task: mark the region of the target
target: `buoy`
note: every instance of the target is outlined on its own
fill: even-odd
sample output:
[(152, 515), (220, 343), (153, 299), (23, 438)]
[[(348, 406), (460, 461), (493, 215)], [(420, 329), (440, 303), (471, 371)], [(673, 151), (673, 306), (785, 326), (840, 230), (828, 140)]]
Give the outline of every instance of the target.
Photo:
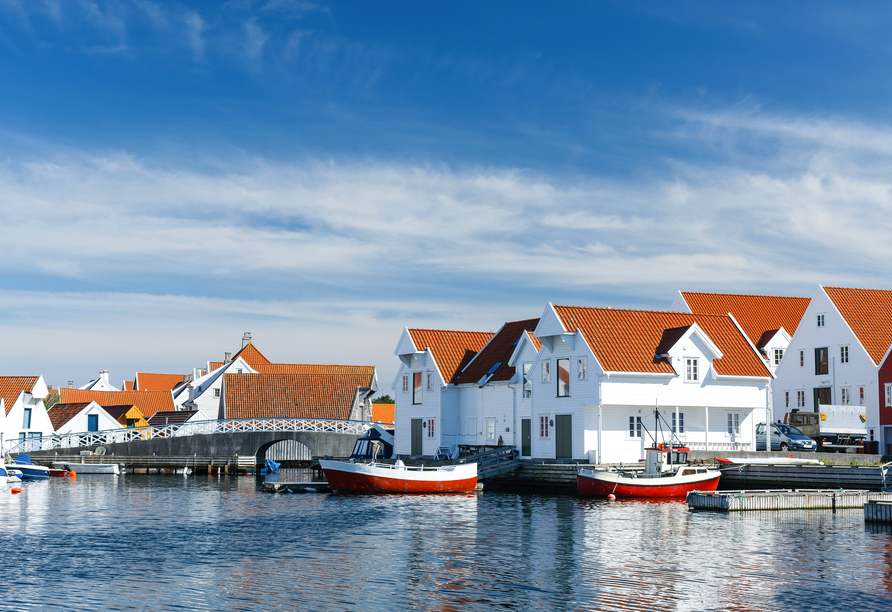
[(68, 472), (68, 476), (73, 479), (76, 477), (76, 472), (72, 470)]
[(615, 501), (616, 498), (614, 494), (609, 494), (607, 498), (610, 501)]
[(12, 486), (11, 491), (12, 494), (16, 494), (25, 492), (25, 489), (22, 487), (13, 487)]

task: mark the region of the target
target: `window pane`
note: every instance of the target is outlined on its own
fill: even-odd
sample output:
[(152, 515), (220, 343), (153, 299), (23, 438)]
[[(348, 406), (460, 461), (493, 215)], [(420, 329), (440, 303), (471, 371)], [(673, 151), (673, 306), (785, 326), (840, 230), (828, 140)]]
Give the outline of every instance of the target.
[(413, 404), (422, 404), (422, 373), (418, 372), (413, 374)]
[(815, 375), (828, 374), (828, 348), (826, 347), (815, 349)]
[(558, 377), (557, 386), (557, 397), (565, 397), (569, 396), (569, 378), (570, 374), (569, 369), (569, 359), (558, 359), (557, 362)]

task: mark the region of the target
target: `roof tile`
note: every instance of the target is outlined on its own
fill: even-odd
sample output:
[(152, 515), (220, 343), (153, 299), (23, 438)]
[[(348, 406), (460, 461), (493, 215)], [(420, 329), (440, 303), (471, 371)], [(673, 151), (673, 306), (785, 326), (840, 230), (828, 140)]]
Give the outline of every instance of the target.
[(430, 348), (440, 370), (440, 374), (447, 383), (455, 383), (458, 374), (495, 334), (487, 332), (475, 332), (444, 330), (408, 329), (417, 350), (422, 351)]
[(128, 404), (137, 406), (142, 414), (150, 416), (159, 411), (170, 411), (174, 410), (172, 395), (170, 391), (98, 391), (63, 388), (58, 389), (63, 402), (84, 402), (95, 401), (101, 406), (108, 406)]
[(724, 315), (730, 313), (743, 329), (750, 341), (757, 346), (765, 332), (783, 327), (791, 337), (795, 332), (802, 317), (810, 302), (810, 298), (799, 297), (681, 292), (692, 313)]
[(887, 290), (823, 287), (825, 291), (875, 363), (879, 364), (892, 342), (892, 291)]
[(142, 391), (168, 391), (172, 389), (177, 385), (185, 381), (188, 377), (181, 374), (138, 373), (136, 375), (136, 381), (139, 385), (137, 390)]
[(224, 395), (226, 418), (310, 418), (349, 419), (358, 388), (367, 388), (370, 380), (365, 373), (340, 373), (244, 373), (224, 374)]
[(515, 368), (508, 365), (509, 360), (513, 353), (519, 340), (524, 334), (534, 330), (540, 319), (536, 318), (506, 323), (487, 344), (483, 347), (466, 367), (456, 375), (456, 384), (469, 383), (478, 383), (496, 364), (501, 364), (493, 373), (488, 381), (508, 381), (515, 375)]
[(5, 412), (8, 414), (11, 409), (13, 404), (22, 392), (31, 392), (35, 384), (40, 376), (0, 376), (0, 398), (4, 399), (5, 407)]
[(55, 431), (67, 423), (87, 406), (91, 403), (89, 402), (79, 402), (75, 403), (57, 403), (48, 410), (48, 415)]

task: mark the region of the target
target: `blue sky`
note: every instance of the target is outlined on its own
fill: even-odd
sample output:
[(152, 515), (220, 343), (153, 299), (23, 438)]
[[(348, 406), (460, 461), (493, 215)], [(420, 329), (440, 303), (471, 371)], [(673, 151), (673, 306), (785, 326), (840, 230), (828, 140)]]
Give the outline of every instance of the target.
[(146, 0), (0, 0), (0, 224), (5, 229), (0, 267), (0, 332), (6, 340), (0, 367), (4, 374), (43, 373), (50, 384), (82, 383), (107, 368), (116, 384), (138, 371), (186, 372), (237, 347), (243, 331), (253, 331), (256, 345), (274, 361), (375, 363), (385, 392), (398, 368), (392, 352), (404, 325), (494, 331), (506, 320), (539, 316), (547, 302), (641, 308), (668, 308), (676, 289), (811, 296), (818, 284), (886, 288), (892, 199), (892, 119), (889, 105), (892, 8), (876, 3), (565, 2), (333, 3), (274, 0), (175, 3)]

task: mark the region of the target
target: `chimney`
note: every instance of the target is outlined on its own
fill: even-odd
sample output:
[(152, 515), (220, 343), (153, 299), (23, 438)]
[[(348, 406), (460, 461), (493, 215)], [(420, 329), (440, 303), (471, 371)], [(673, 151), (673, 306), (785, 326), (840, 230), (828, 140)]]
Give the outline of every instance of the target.
[(107, 370), (102, 370), (104, 371), (100, 371), (100, 378), (102, 382), (110, 386), (109, 381), (109, 371)]
[(231, 352), (225, 352), (224, 355), (224, 363), (228, 363), (232, 360), (231, 357)]
[(68, 383), (68, 388), (71, 389), (73, 388), (74, 381), (73, 380), (69, 380)]
[(247, 345), (251, 343), (251, 339), (252, 337), (251, 332), (245, 332), (243, 336), (242, 343), (242, 349), (244, 349)]
[(192, 381), (196, 380), (202, 376), (202, 370), (199, 368), (193, 368)]

